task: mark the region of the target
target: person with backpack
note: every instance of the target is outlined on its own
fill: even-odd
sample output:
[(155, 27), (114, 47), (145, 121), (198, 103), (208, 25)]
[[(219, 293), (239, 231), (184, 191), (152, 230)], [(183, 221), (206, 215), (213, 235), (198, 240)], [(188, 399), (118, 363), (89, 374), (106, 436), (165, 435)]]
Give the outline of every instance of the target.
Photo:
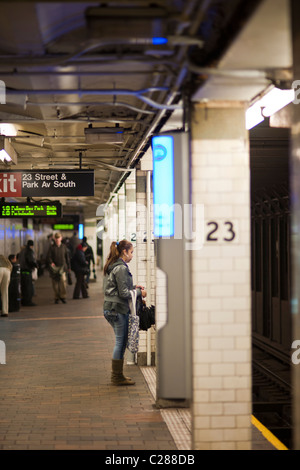
[(128, 336), (129, 300), (131, 300), (131, 291), (136, 289), (138, 296), (146, 297), (147, 293), (142, 286), (134, 286), (132, 276), (129, 269), (128, 264), (133, 258), (133, 244), (126, 240), (118, 242), (111, 242), (110, 251), (104, 269), (104, 283), (103, 287), (104, 293), (104, 304), (103, 306), (105, 319), (109, 322), (113, 329), (115, 334), (115, 344), (112, 357), (112, 368), (111, 381), (113, 385), (134, 385), (135, 383), (132, 379), (123, 375), (124, 354), (126, 349)]

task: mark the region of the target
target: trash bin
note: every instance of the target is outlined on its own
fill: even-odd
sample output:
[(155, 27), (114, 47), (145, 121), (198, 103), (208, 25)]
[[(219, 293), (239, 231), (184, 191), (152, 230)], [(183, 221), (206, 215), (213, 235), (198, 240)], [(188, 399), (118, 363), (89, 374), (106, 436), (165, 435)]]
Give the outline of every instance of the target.
[(21, 274), (20, 265), (18, 264), (13, 264), (10, 281), (9, 288), (9, 312), (16, 312), (20, 310), (21, 298)]

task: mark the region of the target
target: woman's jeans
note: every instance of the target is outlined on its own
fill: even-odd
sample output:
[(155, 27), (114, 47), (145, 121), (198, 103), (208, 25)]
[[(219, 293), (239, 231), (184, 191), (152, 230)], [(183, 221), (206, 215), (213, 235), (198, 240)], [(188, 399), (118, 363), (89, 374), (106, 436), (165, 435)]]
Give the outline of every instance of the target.
[(104, 315), (105, 319), (110, 323), (114, 331), (115, 335), (115, 346), (113, 352), (113, 359), (123, 359), (125, 352), (127, 344), (128, 336), (128, 323), (129, 313), (125, 314), (121, 314), (114, 311), (105, 310)]

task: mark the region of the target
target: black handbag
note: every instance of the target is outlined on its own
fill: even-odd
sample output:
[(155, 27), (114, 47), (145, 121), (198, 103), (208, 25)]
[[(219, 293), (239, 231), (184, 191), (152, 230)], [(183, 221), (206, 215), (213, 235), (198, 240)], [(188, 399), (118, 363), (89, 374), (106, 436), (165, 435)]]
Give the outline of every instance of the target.
[(72, 285), (73, 284), (72, 279), (71, 272), (67, 272), (67, 279), (68, 285)]
[(153, 305), (147, 307), (145, 302), (139, 297), (137, 300), (137, 316), (138, 314), (140, 320), (139, 325), (139, 329), (145, 331), (146, 331), (153, 325), (155, 325), (155, 306)]

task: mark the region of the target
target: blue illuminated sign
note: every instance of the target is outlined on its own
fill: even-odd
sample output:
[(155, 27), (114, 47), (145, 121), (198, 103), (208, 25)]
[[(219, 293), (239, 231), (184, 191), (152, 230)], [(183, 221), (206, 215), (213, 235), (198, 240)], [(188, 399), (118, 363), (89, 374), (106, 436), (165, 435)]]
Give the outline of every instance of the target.
[(174, 236), (174, 141), (173, 136), (160, 135), (152, 138), (153, 166), (153, 186), (154, 208), (154, 236), (161, 237), (169, 237)]
[(83, 238), (84, 234), (84, 228), (83, 224), (79, 224), (78, 227), (78, 238), (81, 239)]

